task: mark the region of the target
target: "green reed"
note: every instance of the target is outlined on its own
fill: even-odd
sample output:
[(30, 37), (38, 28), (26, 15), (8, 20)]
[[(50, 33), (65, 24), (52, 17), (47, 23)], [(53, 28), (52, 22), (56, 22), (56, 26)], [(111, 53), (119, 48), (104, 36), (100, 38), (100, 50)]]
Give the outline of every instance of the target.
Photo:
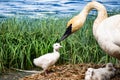
[[(13, 67), (17, 68), (26, 69), (30, 69), (34, 67), (33, 62), (32, 64), (33, 59), (42, 55), (49, 52), (52, 52), (52, 46), (56, 41), (58, 39), (62, 36), (65, 31), (67, 22), (72, 17), (60, 18), (53, 18), (49, 17), (49, 18), (42, 19), (38, 19), (20, 18), (10, 18), (1, 20), (0, 25), (0, 71), (3, 71), (6, 67), (9, 68)], [(79, 63), (91, 63), (91, 62), (99, 64), (99, 63), (103, 63), (110, 62), (117, 63), (117, 60), (109, 56), (103, 52), (97, 43), (92, 33), (92, 25), (94, 20), (95, 19), (91, 17), (87, 19), (82, 29), (73, 34), (63, 41), (62, 40), (61, 45), (64, 47), (60, 49), (61, 56), (58, 62), (58, 64), (69, 63), (74, 63), (72, 64)]]

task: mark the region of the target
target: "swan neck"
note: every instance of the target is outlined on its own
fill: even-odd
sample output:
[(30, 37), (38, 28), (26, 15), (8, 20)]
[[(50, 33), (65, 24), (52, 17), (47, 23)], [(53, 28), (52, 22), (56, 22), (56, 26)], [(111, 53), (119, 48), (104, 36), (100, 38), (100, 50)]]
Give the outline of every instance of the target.
[[(97, 33), (95, 32), (97, 28), (98, 25), (99, 27), (99, 25), (103, 20), (107, 18), (107, 11), (105, 7), (101, 4), (95, 1), (91, 1), (93, 2), (88, 3), (84, 8), (81, 13), (83, 15), (85, 16), (83, 17), (87, 17), (88, 13), (93, 9), (96, 9), (98, 12), (97, 18), (95, 20), (93, 24), (93, 34), (95, 34)], [(96, 35), (94, 35), (94, 36), (95, 36)]]
[(98, 11), (98, 15), (95, 21), (98, 20), (96, 21), (101, 21), (105, 19), (106, 17), (107, 19), (107, 11), (105, 7), (101, 4), (95, 1), (91, 1), (93, 2), (88, 3), (84, 8), (82, 12), (83, 13), (87, 15), (85, 16), (87, 16), (89, 12), (93, 9), (96, 9)]

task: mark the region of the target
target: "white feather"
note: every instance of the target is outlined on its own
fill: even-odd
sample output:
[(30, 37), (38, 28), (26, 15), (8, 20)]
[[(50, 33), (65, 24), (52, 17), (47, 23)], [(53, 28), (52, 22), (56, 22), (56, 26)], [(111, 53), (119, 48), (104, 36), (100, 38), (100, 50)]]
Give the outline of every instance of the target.
[(100, 68), (96, 69), (92, 68), (88, 68), (88, 69), (85, 74), (85, 80), (110, 80), (115, 74), (115, 70), (117, 70), (113, 67), (112, 63), (108, 63), (108, 65), (107, 63), (105, 68)]
[(60, 47), (63, 47), (59, 45), (61, 44), (57, 43), (55, 43), (53, 46), (53, 52), (52, 53), (48, 53), (39, 57), (34, 59), (33, 62), (36, 66), (43, 68), (44, 71), (48, 69), (48, 67), (49, 67), (55, 64), (59, 58), (60, 57), (60, 53), (58, 51)]

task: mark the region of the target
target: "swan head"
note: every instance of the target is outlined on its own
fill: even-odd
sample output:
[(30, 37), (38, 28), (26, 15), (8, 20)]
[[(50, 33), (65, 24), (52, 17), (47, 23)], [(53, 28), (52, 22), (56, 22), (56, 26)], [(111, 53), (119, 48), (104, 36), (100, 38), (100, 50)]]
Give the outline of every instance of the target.
[(83, 26), (84, 22), (83, 18), (84, 19), (85, 18), (81, 15), (78, 15), (74, 17), (68, 22), (66, 30), (64, 34), (59, 41), (59, 42), (63, 40), (73, 33), (77, 31)]

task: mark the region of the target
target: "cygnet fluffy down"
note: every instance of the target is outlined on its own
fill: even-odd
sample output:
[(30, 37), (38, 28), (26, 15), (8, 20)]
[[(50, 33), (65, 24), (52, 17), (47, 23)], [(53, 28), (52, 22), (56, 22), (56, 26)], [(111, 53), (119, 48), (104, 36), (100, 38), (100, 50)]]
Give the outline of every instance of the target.
[(48, 68), (49, 67), (55, 64), (59, 58), (60, 57), (60, 53), (58, 51), (60, 50), (58, 49), (62, 47), (59, 43), (55, 43), (53, 46), (53, 52), (52, 53), (48, 53), (39, 57), (34, 59), (33, 62), (36, 66), (41, 67), (45, 72)]
[(110, 80), (112, 76), (113, 77), (115, 74), (115, 70), (117, 69), (114, 68), (112, 63), (107, 63), (105, 68), (100, 68), (96, 69), (92, 68), (88, 68), (88, 69), (85, 74), (85, 80)]

